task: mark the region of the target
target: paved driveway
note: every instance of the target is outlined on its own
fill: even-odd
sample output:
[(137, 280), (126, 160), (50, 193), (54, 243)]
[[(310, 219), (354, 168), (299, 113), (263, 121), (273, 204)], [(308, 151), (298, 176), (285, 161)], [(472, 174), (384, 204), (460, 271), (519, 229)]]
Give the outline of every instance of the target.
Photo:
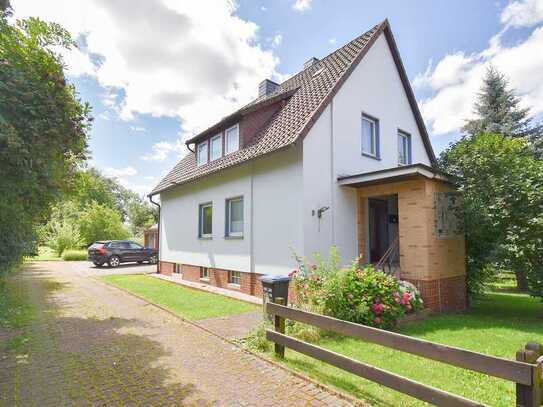
[[(29, 341), (15, 350), (8, 350), (7, 343), (10, 332), (0, 332), (0, 406), (121, 405), (164, 405), (301, 406), (348, 405), (344, 401), (268, 363), (241, 351), (236, 347), (143, 301), (92, 278), (96, 275), (109, 273), (113, 270), (90, 268), (88, 263), (42, 262), (30, 265), (16, 277), (18, 289), (31, 299), (37, 311), (37, 317), (31, 325), (25, 328)], [(153, 267), (143, 265), (116, 268), (113, 273), (153, 272)]]

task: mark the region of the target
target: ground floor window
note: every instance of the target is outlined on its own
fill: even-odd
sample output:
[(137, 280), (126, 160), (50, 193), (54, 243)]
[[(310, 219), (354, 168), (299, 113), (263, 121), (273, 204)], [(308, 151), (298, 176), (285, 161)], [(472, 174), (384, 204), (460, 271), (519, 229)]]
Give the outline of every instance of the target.
[(182, 273), (182, 265), (178, 263), (175, 266), (175, 273), (179, 273), (178, 274)]
[(230, 271), (229, 274), (229, 284), (241, 285), (241, 272), (237, 271)]
[(209, 269), (206, 267), (200, 267), (200, 279), (208, 280), (209, 278)]

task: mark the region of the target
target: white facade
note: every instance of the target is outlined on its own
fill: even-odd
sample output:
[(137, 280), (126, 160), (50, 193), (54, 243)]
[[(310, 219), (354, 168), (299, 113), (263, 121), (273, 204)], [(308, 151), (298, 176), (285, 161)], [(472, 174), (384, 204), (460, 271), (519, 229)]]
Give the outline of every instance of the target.
[[(303, 235), (302, 226), (300, 222), (302, 207), (301, 193), (302, 189), (302, 168), (299, 148), (294, 147), (288, 150), (226, 170), (193, 183), (186, 184), (170, 192), (161, 194), (160, 256), (162, 261), (231, 270), (264, 274), (285, 274), (293, 269), (292, 250), (299, 252), (303, 249)], [(242, 238), (225, 236), (226, 199), (243, 196), (244, 204), (244, 229)], [(213, 202), (212, 227), (212, 239), (199, 238), (199, 204)]]
[[(356, 190), (338, 185), (337, 180), (339, 176), (356, 174), (398, 167), (398, 150), (397, 133), (399, 129), (411, 135), (412, 163), (430, 164), (430, 159), (426, 151), (404, 88), (385, 37), (382, 33), (374, 44), (339, 90), (303, 141), (304, 217), (304, 253), (308, 258), (318, 251), (325, 256), (332, 245), (336, 245), (343, 260), (348, 263), (358, 256)], [(363, 112), (379, 120), (380, 160), (362, 154), (361, 137), (361, 120)], [(322, 207), (330, 207), (319, 220), (312, 211)]]
[[(405, 91), (384, 34), (380, 34), (376, 41), (336, 94), (299, 145), (212, 175), (161, 194), (161, 203), (160, 256), (162, 261), (265, 274), (287, 274), (295, 265), (292, 251), (309, 258), (318, 251), (325, 257), (332, 245), (336, 245), (343, 260), (348, 263), (358, 255), (356, 193), (354, 189), (342, 187), (337, 183), (337, 177), (398, 167), (398, 150), (397, 133), (399, 129), (411, 135), (412, 162), (431, 165)], [(242, 239), (225, 239), (225, 199), (237, 196), (244, 196), (244, 235)], [(371, 158), (361, 154), (361, 124), (362, 112), (379, 119), (380, 159)], [(198, 205), (206, 202), (213, 202), (213, 239), (198, 239)], [(323, 215), (318, 217), (319, 208)]]

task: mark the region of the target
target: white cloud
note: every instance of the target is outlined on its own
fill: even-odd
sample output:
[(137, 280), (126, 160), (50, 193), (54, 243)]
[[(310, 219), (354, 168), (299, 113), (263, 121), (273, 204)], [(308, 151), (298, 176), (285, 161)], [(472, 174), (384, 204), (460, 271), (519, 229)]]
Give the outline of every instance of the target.
[(500, 17), (502, 23), (508, 26), (519, 27), (531, 27), (543, 21), (543, 0), (522, 0), (518, 1), (512, 1), (503, 10)]
[(276, 48), (277, 47), (282, 43), (283, 38), (282, 34), (279, 33), (275, 35), (270, 39), (272, 46)]
[(174, 143), (171, 143), (166, 141), (162, 141), (157, 143), (152, 146), (152, 151), (141, 158), (146, 161), (164, 161), (172, 152), (180, 154), (185, 151), (185, 149), (181, 142), (178, 141)]
[(138, 173), (136, 169), (130, 166), (126, 166), (128, 167), (120, 168), (115, 168), (109, 167), (102, 170), (103, 173), (106, 177), (117, 178), (134, 176)]
[[(543, 113), (543, 48), (543, 27), (538, 27), (532, 31), (528, 38), (511, 46), (504, 46), (501, 41), (505, 28), (492, 37), (487, 48), (478, 53), (468, 55), (458, 52), (447, 55), (438, 62), (434, 69), (430, 61), (427, 71), (415, 77), (414, 84), (419, 87), (427, 87), (434, 93), (431, 97), (421, 102), (421, 111), (425, 119), (430, 126), (433, 134), (438, 135), (460, 130), (466, 119), (473, 118), (473, 104), (482, 84), (482, 79), (489, 65), (493, 65), (509, 79), (510, 84), (517, 92), (521, 99), (522, 105), (531, 109), (531, 114), (535, 115)], [(512, 16), (506, 22), (513, 21)]]
[(133, 132), (137, 132), (142, 133), (146, 132), (146, 128), (139, 126), (130, 126), (130, 130)]
[(312, 0), (295, 0), (294, 4), (292, 6), (293, 9), (299, 12), (304, 12), (312, 8)]
[[(129, 120), (136, 114), (148, 114), (158, 117), (165, 116), (179, 119), (182, 126), (182, 136), (199, 132), (256, 96), (259, 82), (276, 74), (275, 69), (279, 62), (272, 50), (264, 50), (258, 43), (258, 25), (235, 15), (236, 5), (234, 0), (217, 1), (213, 0), (189, 1), (165, 0), (57, 0), (43, 1), (11, 0), (17, 17), (36, 16), (48, 21), (56, 21), (65, 27), (77, 38), (84, 38), (85, 47), (64, 56), (72, 75), (92, 75), (111, 95), (105, 97), (110, 106), (122, 119)], [(101, 63), (92, 65), (98, 55)]]
[(335, 45), (337, 43), (337, 39), (335, 38), (330, 38), (328, 42), (333, 45)]

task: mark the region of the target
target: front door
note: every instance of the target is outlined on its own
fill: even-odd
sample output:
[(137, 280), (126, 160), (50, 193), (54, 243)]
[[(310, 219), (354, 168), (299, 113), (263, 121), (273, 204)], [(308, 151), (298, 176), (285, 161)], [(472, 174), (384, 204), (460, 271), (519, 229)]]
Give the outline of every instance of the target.
[(371, 263), (376, 263), (383, 257), (389, 245), (388, 216), (388, 203), (386, 199), (369, 198), (369, 238), (370, 260)]

